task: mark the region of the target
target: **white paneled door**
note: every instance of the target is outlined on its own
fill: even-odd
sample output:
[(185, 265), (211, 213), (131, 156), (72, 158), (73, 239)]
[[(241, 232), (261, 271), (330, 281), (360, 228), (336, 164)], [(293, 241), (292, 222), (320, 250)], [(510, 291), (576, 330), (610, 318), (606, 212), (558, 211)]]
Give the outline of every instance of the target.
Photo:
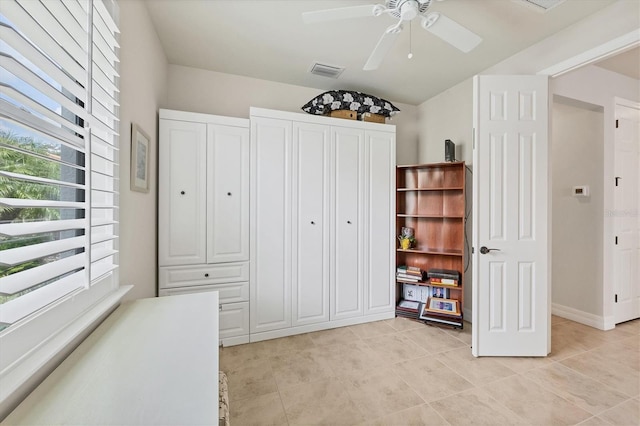
[(474, 356), (546, 356), (550, 350), (550, 318), (548, 214), (549, 210), (548, 83), (547, 76), (475, 76), (474, 81), (473, 245), (473, 304), (472, 351)]
[(204, 232), (206, 216), (206, 124), (171, 120), (160, 120), (159, 128), (162, 145), (159, 154), (159, 166), (162, 171), (159, 175), (159, 186), (164, 189), (159, 192), (159, 221), (161, 228), (159, 232), (159, 250), (158, 257), (160, 266), (198, 264), (206, 262), (206, 232)]
[(366, 247), (365, 258), (364, 315), (394, 311), (395, 306), (395, 271), (389, 259), (395, 259), (395, 166), (395, 134), (387, 132), (380, 132), (367, 130), (365, 134), (366, 148), (366, 160), (365, 217), (364, 247)]
[(332, 127), (333, 176), (332, 187), (334, 198), (335, 208), (331, 209), (333, 214), (331, 235), (335, 242), (334, 250), (331, 256), (332, 267), (331, 292), (331, 320), (363, 316), (363, 292), (362, 243), (363, 224), (362, 219), (364, 171), (363, 167), (364, 151), (364, 131), (350, 128)]
[(614, 252), (615, 324), (640, 317), (640, 221), (639, 217), (640, 205), (640, 104), (620, 100), (616, 107), (615, 154), (614, 202), (616, 207), (613, 211), (614, 231)]
[(207, 124), (207, 131), (208, 146), (207, 153), (209, 166), (207, 170), (207, 212), (207, 263), (217, 263), (243, 261), (249, 258), (249, 128)]
[(250, 242), (251, 262), (250, 310), (250, 329), (252, 333), (281, 329), (291, 327), (291, 173), (289, 159), (291, 155), (292, 121), (258, 117), (251, 120), (251, 169), (253, 173), (251, 179), (251, 227), (255, 232), (255, 236)]
[(329, 321), (329, 216), (330, 126), (319, 124), (293, 122), (293, 165), (292, 201), (293, 211), (292, 259), (293, 275), (292, 280), (293, 326)]

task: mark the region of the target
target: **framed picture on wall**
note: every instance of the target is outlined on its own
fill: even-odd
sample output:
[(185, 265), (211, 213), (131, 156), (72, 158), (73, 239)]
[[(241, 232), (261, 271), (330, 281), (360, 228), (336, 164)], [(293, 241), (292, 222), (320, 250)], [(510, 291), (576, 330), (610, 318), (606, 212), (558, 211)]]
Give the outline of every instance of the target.
[(149, 192), (149, 166), (150, 144), (149, 136), (136, 124), (132, 122), (131, 145), (131, 168), (130, 187), (132, 191)]

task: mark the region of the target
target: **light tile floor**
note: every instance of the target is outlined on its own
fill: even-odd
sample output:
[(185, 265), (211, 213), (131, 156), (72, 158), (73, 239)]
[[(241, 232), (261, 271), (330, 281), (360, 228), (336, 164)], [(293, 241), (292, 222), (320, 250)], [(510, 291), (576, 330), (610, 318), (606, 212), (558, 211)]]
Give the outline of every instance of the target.
[(640, 425), (640, 320), (619, 325), (613, 330), (605, 332), (557, 317), (552, 317), (552, 353), (546, 358), (474, 358), (471, 354), (471, 324), (465, 324), (464, 330), (443, 329), (400, 318), (221, 349), (220, 368), (228, 373), (232, 425), (492, 425)]

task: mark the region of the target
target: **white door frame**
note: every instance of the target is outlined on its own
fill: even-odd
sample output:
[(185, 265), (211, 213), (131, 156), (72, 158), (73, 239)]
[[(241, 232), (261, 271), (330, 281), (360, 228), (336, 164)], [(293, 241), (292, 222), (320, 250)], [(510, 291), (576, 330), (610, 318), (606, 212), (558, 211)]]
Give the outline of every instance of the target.
[[(551, 78), (559, 77), (564, 74), (634, 48), (640, 45), (640, 31), (635, 30), (613, 39), (537, 72), (536, 74), (547, 75)], [(603, 277), (610, 277), (613, 273), (613, 257), (614, 245), (605, 243), (611, 241), (611, 237), (614, 233), (613, 222), (605, 218), (603, 228)], [(603, 311), (603, 321), (601, 329), (606, 330), (615, 328), (614, 311), (614, 299), (610, 296), (613, 290), (613, 284), (604, 283), (602, 289)], [(605, 188), (609, 187), (614, 174), (614, 159), (612, 150), (606, 150), (604, 154), (604, 173), (603, 177)], [(604, 191), (603, 205), (613, 205), (613, 195), (611, 191)], [(550, 210), (549, 215), (549, 223), (552, 223), (552, 215)], [(551, 147), (554, 141), (550, 135), (549, 143)]]
[[(624, 276), (627, 271), (616, 269), (618, 268), (623, 269), (619, 262), (614, 262), (612, 266), (613, 270), (614, 284), (613, 289), (615, 293), (613, 315), (616, 324), (638, 318), (640, 311), (640, 299), (637, 297), (631, 301), (624, 302), (619, 296), (624, 297), (622, 289), (626, 286), (632, 286), (631, 292), (638, 291), (639, 282), (637, 272), (635, 276)], [(633, 101), (619, 97), (615, 97), (614, 114), (615, 114), (616, 132), (614, 139), (614, 165), (616, 169), (620, 167), (620, 156), (626, 156), (618, 152), (619, 137), (618, 120), (625, 118), (621, 108), (637, 111), (633, 115), (637, 120), (640, 109), (640, 102)], [(618, 210), (622, 207), (619, 202), (622, 201), (619, 197), (627, 198), (628, 193), (623, 195), (618, 193), (614, 198), (614, 204), (613, 215), (610, 209), (605, 210), (605, 218), (613, 222), (613, 226), (615, 233), (615, 240), (617, 244), (619, 236), (623, 239), (619, 243), (625, 245), (629, 244), (628, 238), (619, 234), (620, 228), (620, 221), (626, 220), (619, 214), (632, 213)], [(620, 188), (614, 188), (614, 192), (620, 191), (632, 184), (627, 180), (626, 187), (624, 180)], [(635, 207), (632, 207), (632, 211), (638, 212), (637, 197)], [(615, 261), (620, 260), (620, 252), (617, 252)], [(616, 253), (618, 247), (615, 243), (612, 250)], [(636, 186), (635, 190), (639, 191), (637, 178), (635, 181)], [(635, 242), (634, 246), (637, 246), (637, 239), (631, 239)], [(630, 262), (638, 262), (637, 258)], [(636, 232), (637, 230), (637, 215), (636, 217)], [(636, 157), (636, 167), (638, 166)], [(633, 192), (632, 186), (630, 191)]]

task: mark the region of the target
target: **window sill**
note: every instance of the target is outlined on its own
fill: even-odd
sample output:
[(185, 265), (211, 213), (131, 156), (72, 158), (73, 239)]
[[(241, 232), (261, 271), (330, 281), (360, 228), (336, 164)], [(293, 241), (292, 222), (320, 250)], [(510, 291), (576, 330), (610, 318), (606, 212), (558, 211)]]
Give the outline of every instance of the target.
[(119, 304), (123, 297), (133, 286), (129, 285), (120, 287), (110, 293), (36, 349), (3, 371), (0, 375), (0, 420), (4, 418), (82, 342)]

